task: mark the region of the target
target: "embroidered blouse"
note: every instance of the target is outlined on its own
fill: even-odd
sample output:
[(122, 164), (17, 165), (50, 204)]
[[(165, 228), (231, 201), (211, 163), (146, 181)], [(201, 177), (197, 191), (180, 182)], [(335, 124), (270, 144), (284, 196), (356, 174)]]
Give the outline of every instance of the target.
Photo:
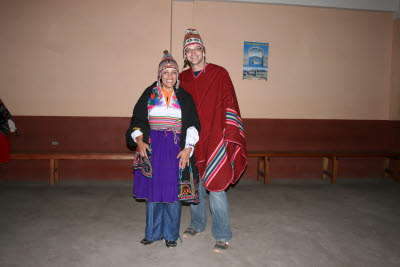
[[(167, 103), (166, 97), (161, 89), (157, 87), (153, 87), (151, 95), (147, 103), (147, 108), (148, 112), (147, 116), (150, 123), (152, 129), (152, 124), (156, 123), (165, 118), (168, 118), (168, 124), (172, 121), (180, 122), (182, 118), (182, 112), (180, 104), (176, 95), (174, 91), (172, 91), (168, 101), (170, 103)], [(190, 147), (192, 148), (191, 152), (190, 157), (194, 154), (194, 147), (199, 139), (199, 133), (195, 126), (190, 126), (186, 132), (185, 144), (184, 149)], [(142, 129), (135, 129), (131, 134), (132, 139), (136, 142), (136, 138), (141, 135), (143, 135)]]

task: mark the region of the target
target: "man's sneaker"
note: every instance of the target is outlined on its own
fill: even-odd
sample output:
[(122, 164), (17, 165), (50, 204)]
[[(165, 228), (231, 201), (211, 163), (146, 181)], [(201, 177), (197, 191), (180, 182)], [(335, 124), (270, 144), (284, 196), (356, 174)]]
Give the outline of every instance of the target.
[(183, 236), (185, 237), (189, 237), (189, 238), (193, 237), (197, 234), (199, 234), (199, 232), (193, 228), (189, 227), (185, 232), (184, 230)]
[(228, 242), (223, 240), (218, 240), (220, 241), (217, 241), (215, 245), (213, 250), (215, 251), (213, 252), (219, 253), (223, 253), (227, 250), (229, 246)]

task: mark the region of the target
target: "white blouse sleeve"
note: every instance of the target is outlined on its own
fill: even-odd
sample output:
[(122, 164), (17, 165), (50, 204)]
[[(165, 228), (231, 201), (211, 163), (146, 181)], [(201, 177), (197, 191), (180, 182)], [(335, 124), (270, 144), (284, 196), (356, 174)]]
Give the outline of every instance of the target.
[(190, 157), (192, 156), (194, 152), (194, 148), (199, 139), (199, 134), (197, 130), (194, 126), (192, 126), (188, 128), (187, 131), (185, 143), (185, 149), (189, 147), (193, 148), (192, 149), (191, 152)]
[(131, 137), (133, 138), (134, 142), (136, 142), (136, 138), (141, 135), (143, 134), (140, 130), (136, 130), (132, 132)]

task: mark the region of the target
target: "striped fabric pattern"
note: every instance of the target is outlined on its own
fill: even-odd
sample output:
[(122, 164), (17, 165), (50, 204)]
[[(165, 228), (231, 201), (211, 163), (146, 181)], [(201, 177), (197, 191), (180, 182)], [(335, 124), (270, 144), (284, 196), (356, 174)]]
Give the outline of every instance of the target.
[(203, 180), (206, 186), (210, 184), (213, 179), (218, 172), (225, 163), (227, 161), (227, 157), (226, 148), (224, 143), (224, 139), (223, 138), (209, 159), (206, 166), (206, 171)]
[(164, 116), (149, 116), (150, 127), (152, 130), (156, 130), (173, 131), (176, 133), (180, 133), (181, 131), (182, 124), (182, 120), (179, 118)]
[(243, 124), (241, 119), (238, 115), (238, 114), (235, 110), (228, 108), (226, 110), (226, 123), (229, 124), (233, 125), (239, 128), (239, 132), (242, 137), (244, 138)]

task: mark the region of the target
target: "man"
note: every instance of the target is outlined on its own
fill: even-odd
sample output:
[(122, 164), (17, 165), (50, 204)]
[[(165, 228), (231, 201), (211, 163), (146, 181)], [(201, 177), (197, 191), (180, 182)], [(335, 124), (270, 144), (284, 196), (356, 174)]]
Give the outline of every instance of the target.
[(235, 183), (243, 172), (247, 163), (244, 133), (235, 91), (228, 72), (223, 68), (214, 64), (205, 62), (205, 47), (199, 33), (194, 29), (188, 29), (185, 35), (183, 49), (185, 63), (189, 63), (190, 68), (181, 73), (180, 78), (182, 87), (191, 94), (195, 102), (201, 125), (200, 138), (195, 148), (196, 161), (200, 174), (202, 182), (199, 189), (200, 201), (199, 205), (191, 205), (191, 223), (189, 227), (184, 233), (184, 237), (192, 237), (205, 230), (207, 221), (206, 206), (206, 190), (210, 191), (209, 198), (212, 220), (212, 233), (216, 240), (214, 252), (222, 252), (229, 247), (228, 243), (232, 236), (229, 220), (228, 202), (225, 190), (231, 183)]

